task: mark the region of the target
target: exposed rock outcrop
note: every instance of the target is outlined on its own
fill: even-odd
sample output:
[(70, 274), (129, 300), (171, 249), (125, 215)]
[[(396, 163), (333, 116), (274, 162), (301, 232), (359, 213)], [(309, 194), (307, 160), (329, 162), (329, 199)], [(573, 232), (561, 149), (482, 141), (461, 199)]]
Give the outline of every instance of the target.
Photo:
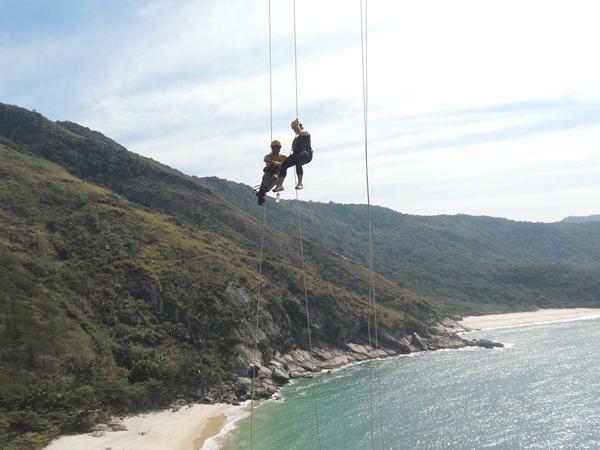
[(128, 430), (121, 419), (114, 417), (107, 422), (95, 424), (90, 430), (92, 437), (98, 437), (103, 436), (107, 432), (124, 431)]
[[(304, 328), (301, 333), (294, 335), (288, 328), (285, 332), (267, 309), (261, 309), (259, 317), (260, 327), (257, 331), (255, 325), (250, 320), (243, 320), (236, 329), (236, 334), (242, 343), (237, 345), (235, 354), (229, 357), (229, 361), (235, 369), (238, 379), (230, 389), (239, 400), (269, 397), (291, 380), (311, 376), (313, 372), (321, 372), (372, 359), (389, 357), (417, 352), (444, 349), (456, 349), (472, 346), (488, 348), (500, 347), (504, 345), (486, 340), (468, 340), (461, 337), (459, 333), (469, 331), (452, 318), (445, 318), (439, 321), (433, 320), (429, 327), (429, 331), (408, 334), (382, 326), (378, 328), (378, 350), (370, 345), (367, 325), (347, 320), (343, 320), (320, 313), (311, 315), (311, 332), (313, 348), (312, 355), (308, 350), (308, 329)], [(227, 291), (228, 296), (237, 307), (249, 306), (252, 297), (241, 288), (230, 285)], [(296, 348), (284, 350), (286, 341), (293, 341)], [(223, 397), (223, 393), (217, 395)]]
[(261, 362), (261, 355), (243, 346), (238, 346), (239, 355), (229, 360), (234, 363), (238, 373), (236, 395), (241, 400), (252, 398), (264, 398), (272, 396), (278, 388), (292, 380), (311, 376), (313, 372), (321, 372), (376, 358), (385, 358), (420, 351), (432, 351), (442, 349), (456, 349), (472, 346), (488, 348), (503, 347), (503, 344), (483, 339), (479, 340), (466, 340), (457, 335), (438, 335), (423, 337), (414, 332), (405, 342), (399, 342), (398, 348), (394, 349), (387, 348), (373, 349), (366, 345), (355, 343), (348, 343), (344, 348), (331, 345), (313, 349), (313, 356), (307, 351), (298, 349), (282, 355), (278, 354), (271, 360), (265, 363)]

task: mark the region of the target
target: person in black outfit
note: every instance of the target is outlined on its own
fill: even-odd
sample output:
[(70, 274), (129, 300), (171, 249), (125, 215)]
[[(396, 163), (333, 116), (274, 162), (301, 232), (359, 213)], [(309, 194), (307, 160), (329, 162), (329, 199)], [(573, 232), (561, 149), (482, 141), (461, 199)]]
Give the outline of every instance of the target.
[(298, 118), (291, 123), (291, 127), (296, 134), (296, 136), (292, 144), (292, 152), (283, 163), (280, 170), (278, 183), (273, 190), (273, 192), (284, 191), (283, 183), (287, 174), (287, 169), (293, 166), (296, 166), (296, 173), (298, 177), (298, 184), (296, 185), (296, 189), (303, 189), (303, 165), (308, 164), (313, 159), (313, 151), (311, 147), (311, 140), (310, 133), (304, 129), (302, 122), (301, 123)]

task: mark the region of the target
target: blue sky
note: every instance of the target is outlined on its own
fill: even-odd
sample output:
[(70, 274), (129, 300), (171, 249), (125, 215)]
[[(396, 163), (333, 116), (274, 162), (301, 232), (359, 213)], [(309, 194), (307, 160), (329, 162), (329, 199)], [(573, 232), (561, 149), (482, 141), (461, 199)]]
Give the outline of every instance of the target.
[[(413, 215), (464, 214), (503, 217), (515, 220), (553, 222), (570, 215), (600, 214), (600, 67), (597, 56), (599, 6), (593, 1), (439, 1), (411, 2), (368, 0), (368, 145), (371, 203)], [(99, 131), (130, 149), (192, 175), (220, 177), (254, 186), (260, 182), (262, 157), (271, 141), (268, 0), (189, 1), (143, 0), (0, 0), (0, 102), (34, 109), (52, 120), (70, 120)], [(316, 157), (305, 169), (305, 187), (300, 199), (344, 203), (366, 203), (359, 0), (296, 0), (299, 117), (311, 132)], [(285, 154), (294, 137), (289, 125), (296, 115), (294, 67), (293, 0), (271, 0), (273, 137), (283, 142)], [(296, 198), (291, 178), (285, 183), (284, 199)]]

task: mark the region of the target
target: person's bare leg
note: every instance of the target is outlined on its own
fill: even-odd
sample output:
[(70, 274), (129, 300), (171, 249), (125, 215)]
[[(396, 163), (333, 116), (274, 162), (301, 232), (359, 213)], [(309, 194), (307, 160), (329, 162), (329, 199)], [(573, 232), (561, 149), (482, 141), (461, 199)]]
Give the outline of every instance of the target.
[(298, 183), (296, 187), (296, 189), (303, 189), (303, 183), (302, 185), (303, 175), (298, 174), (300, 175), (297, 175), (298, 179)]

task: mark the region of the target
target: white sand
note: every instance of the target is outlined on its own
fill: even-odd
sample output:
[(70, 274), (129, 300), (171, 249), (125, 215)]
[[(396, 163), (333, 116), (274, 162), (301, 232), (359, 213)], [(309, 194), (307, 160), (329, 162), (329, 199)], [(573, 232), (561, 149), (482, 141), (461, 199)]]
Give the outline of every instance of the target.
[[(183, 408), (176, 413), (169, 410), (125, 418), (123, 422), (129, 431), (107, 432), (104, 436), (94, 437), (89, 434), (62, 437), (52, 442), (45, 450), (104, 450), (109, 448), (113, 450), (199, 450), (208, 438), (217, 435), (227, 420), (223, 413), (230, 405), (221, 404), (217, 405), (195, 405)], [(589, 317), (600, 317), (600, 309), (574, 308), (572, 309), (549, 309), (527, 312), (465, 317), (459, 324), (472, 329), (485, 329), (551, 321)]]
[(222, 413), (231, 405), (223, 404), (216, 405), (195, 405), (181, 408), (177, 413), (169, 410), (124, 418), (123, 422), (129, 431), (106, 432), (104, 436), (94, 437), (89, 434), (62, 437), (52, 442), (45, 450), (102, 450), (110, 448), (114, 450), (197, 450), (203, 446), (205, 440), (217, 434), (226, 421), (226, 416)]
[(457, 323), (472, 329), (485, 329), (526, 324), (578, 318), (600, 316), (600, 309), (577, 308), (571, 309), (541, 309), (537, 311), (479, 316), (472, 316), (466, 317)]

